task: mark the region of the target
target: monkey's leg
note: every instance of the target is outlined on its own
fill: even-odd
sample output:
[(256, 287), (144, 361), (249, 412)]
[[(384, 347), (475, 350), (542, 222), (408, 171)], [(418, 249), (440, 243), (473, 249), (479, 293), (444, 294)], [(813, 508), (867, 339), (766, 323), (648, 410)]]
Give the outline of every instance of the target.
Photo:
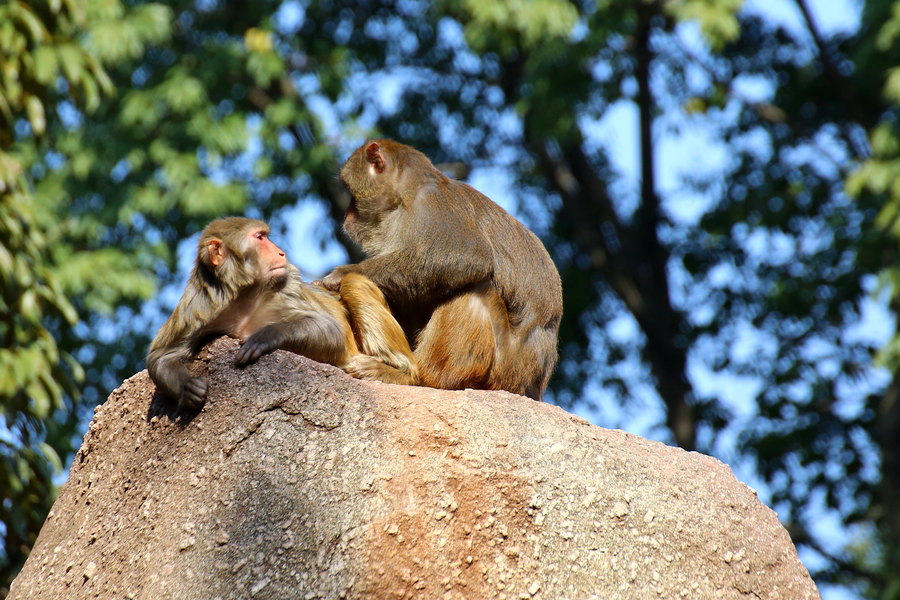
[(528, 329), (522, 329), (513, 332), (506, 351), (498, 353), (504, 358), (500, 368), (495, 369), (493, 375), (497, 377), (496, 386), (540, 401), (556, 364), (557, 354), (557, 335), (555, 326), (535, 326)]
[(485, 285), (476, 290), (457, 297), (439, 307), (418, 337), (415, 353), (418, 360), (423, 385), (446, 389), (475, 389), (504, 390), (539, 399), (553, 365), (552, 359), (545, 358), (542, 365), (536, 353), (536, 346), (547, 346), (555, 352), (555, 340), (534, 339), (534, 335), (527, 335), (511, 325), (505, 303), (491, 286)]
[[(496, 304), (499, 300), (493, 291), (482, 290), (464, 294), (454, 298), (436, 309), (427, 325), (418, 336), (415, 353), (422, 376), (423, 385), (445, 389), (500, 389), (490, 386), (490, 375), (496, 364), (496, 350), (504, 332), (503, 327), (495, 327), (495, 321), (499, 321)], [(505, 307), (501, 319), (505, 323)]]
[(356, 273), (346, 273), (342, 279), (340, 291), (341, 300), (347, 308), (351, 325), (363, 354), (350, 357), (345, 369), (350, 374), (363, 379), (373, 379), (393, 383), (416, 385), (419, 381), (417, 361), (401, 327), (393, 316), (381, 291), (369, 278)]

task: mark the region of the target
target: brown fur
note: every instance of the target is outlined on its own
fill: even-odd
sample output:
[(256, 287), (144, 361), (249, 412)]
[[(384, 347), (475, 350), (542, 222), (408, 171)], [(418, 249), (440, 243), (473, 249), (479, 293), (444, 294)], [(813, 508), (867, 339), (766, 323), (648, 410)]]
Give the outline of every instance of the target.
[(353, 197), (345, 219), (345, 230), (370, 256), (363, 262), (336, 268), (322, 283), (330, 289), (337, 289), (341, 279), (351, 272), (365, 275), (383, 291), (392, 310), (413, 345), (423, 385), (449, 389), (502, 389), (540, 399), (557, 360), (557, 334), (562, 312), (561, 280), (546, 250), (536, 236), (487, 197), (462, 182), (451, 180), (434, 167), (424, 154), (389, 139), (367, 143), (354, 152), (341, 170), (341, 178)]
[(147, 360), (149, 374), (162, 393), (177, 400), (182, 407), (197, 408), (206, 401), (206, 381), (189, 376), (185, 363), (212, 337), (224, 334), (246, 341), (234, 358), (238, 367), (250, 364), (264, 354), (280, 348), (340, 367), (355, 377), (391, 381), (399, 379), (419, 381), (415, 359), (402, 330), (391, 314), (383, 295), (371, 281), (360, 275), (344, 279), (338, 295), (302, 281), (299, 272), (274, 245), (269, 246), (272, 258), (261, 257), (250, 233), (264, 232), (267, 239), (268, 227), (263, 221), (231, 217), (212, 222), (201, 235), (195, 265), (181, 300), (152, 343)]

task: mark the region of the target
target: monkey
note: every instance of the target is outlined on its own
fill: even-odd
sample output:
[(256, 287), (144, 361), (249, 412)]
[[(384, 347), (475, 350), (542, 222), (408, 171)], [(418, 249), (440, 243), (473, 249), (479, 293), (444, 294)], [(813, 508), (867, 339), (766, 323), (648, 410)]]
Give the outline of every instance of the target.
[(487, 197), (463, 182), (451, 179), (437, 169), (423, 153), (393, 140), (374, 140), (355, 150), (340, 171), (340, 178), (352, 196), (343, 223), (346, 232), (368, 255), (363, 261), (334, 268), (322, 281), (322, 286), (335, 291), (350, 274), (363, 274), (382, 290), (393, 313), (411, 342), (422, 385), (436, 388), (505, 390), (541, 400), (557, 360), (557, 336), (563, 308), (561, 280), (554, 263), (536, 235)]
[(234, 365), (243, 368), (276, 349), (285, 349), (342, 368), (356, 378), (406, 383), (419, 380), (415, 359), (404, 333), (391, 314), (383, 295), (374, 283), (363, 276), (343, 280), (335, 293), (302, 281), (299, 270), (287, 260), (285, 253), (269, 239), (269, 226), (263, 221), (238, 217), (228, 217), (213, 221), (201, 232), (194, 266), (181, 299), (152, 342), (147, 359), (149, 375), (163, 395), (175, 399), (181, 409), (196, 410), (204, 405), (207, 395), (207, 381), (189, 374), (186, 364), (212, 337), (226, 334), (244, 341), (234, 357)]

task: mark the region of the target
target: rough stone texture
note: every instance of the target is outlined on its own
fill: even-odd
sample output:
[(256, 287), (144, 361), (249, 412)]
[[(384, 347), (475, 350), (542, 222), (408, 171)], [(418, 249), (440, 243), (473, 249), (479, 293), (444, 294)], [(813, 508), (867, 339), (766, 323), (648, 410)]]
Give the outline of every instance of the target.
[(778, 518), (720, 462), (621, 432), (601, 429), (549, 405), (504, 392), (444, 391), (356, 381), (337, 369), (280, 351), (241, 372), (230, 367), (237, 342), (223, 338), (215, 341), (193, 367), (210, 375), (210, 401), (199, 415), (176, 419), (169, 404), (156, 397), (146, 371), (131, 377), (98, 408), (66, 483), (20, 576), (14, 581), (9, 599), (300, 599), (487, 598), (584, 599), (713, 598), (786, 599), (819, 598)]

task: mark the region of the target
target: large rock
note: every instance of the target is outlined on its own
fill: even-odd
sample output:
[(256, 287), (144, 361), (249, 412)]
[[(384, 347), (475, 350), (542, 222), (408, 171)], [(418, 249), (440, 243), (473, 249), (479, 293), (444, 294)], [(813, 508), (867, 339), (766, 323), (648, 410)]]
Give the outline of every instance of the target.
[(143, 371), (125, 382), (97, 411), (59, 497), (20, 576), (13, 583), (10, 599), (163, 599), (506, 598), (565, 599), (732, 598), (793, 599), (819, 597), (787, 534), (772, 512), (720, 462), (617, 431), (603, 430), (552, 406), (504, 392), (446, 391), (356, 381), (337, 369), (280, 351), (241, 372), (230, 366), (236, 342), (223, 338), (213, 343), (193, 367), (209, 374), (210, 398), (201, 414), (177, 420)]

